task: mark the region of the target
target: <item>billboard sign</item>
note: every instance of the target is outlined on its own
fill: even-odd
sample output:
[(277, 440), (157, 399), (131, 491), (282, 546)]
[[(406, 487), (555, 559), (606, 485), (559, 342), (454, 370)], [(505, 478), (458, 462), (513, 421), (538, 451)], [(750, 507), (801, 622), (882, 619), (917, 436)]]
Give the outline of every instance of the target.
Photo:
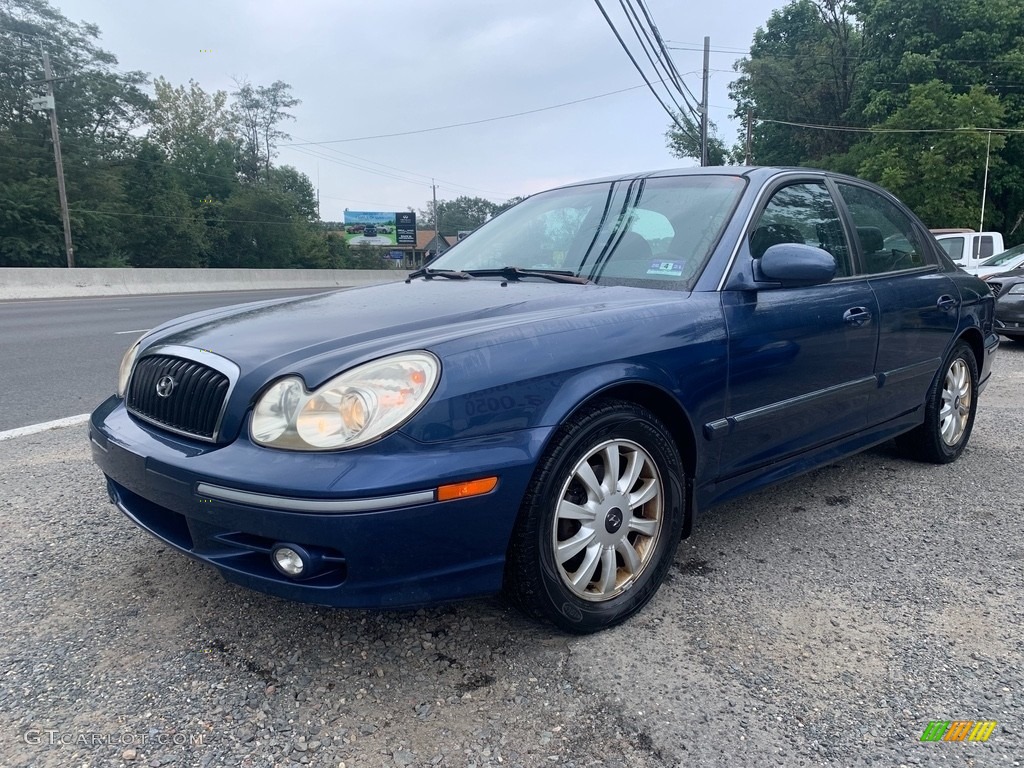
[[(408, 212), (381, 212), (351, 211), (346, 209), (344, 213), (344, 230), (346, 242), (353, 246), (362, 244), (380, 246), (389, 246), (409, 244), (415, 245), (415, 214)], [(411, 218), (411, 239), (406, 242), (409, 226), (406, 222)]]
[(416, 246), (416, 222), (415, 213), (409, 211), (404, 212), (398, 212), (395, 214), (396, 232), (396, 244)]

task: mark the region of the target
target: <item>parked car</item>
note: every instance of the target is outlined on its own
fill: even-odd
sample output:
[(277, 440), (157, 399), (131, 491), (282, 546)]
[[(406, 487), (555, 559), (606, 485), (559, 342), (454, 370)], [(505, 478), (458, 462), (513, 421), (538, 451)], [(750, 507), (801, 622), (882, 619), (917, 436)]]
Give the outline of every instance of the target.
[(980, 266), (983, 261), (1004, 250), (1002, 235), (997, 232), (952, 231), (944, 233), (935, 234), (936, 239), (955, 264), (965, 269), (971, 269)]
[(1004, 251), (980, 263), (978, 267), (965, 270), (969, 273), (982, 278), (1012, 270), (1024, 264), (1024, 243)]
[(995, 308), (995, 328), (998, 333), (1012, 340), (1019, 342), (1024, 342), (1024, 266), (1011, 271), (988, 277), (987, 281), (992, 291), (997, 297)]
[(363, 230), (363, 237), (377, 237), (377, 228), (373, 225), (366, 225)]
[[(134, 522), (177, 550), (214, 566), (230, 581), (292, 600), (356, 608), (412, 606), (505, 590), (530, 615), (547, 619), (570, 632), (592, 632), (624, 621), (651, 599), (673, 561), (677, 545), (706, 509), (894, 438), (905, 455), (933, 463), (953, 462), (966, 446), (998, 346), (990, 287), (956, 268), (915, 216), (885, 191), (853, 178), (814, 170), (724, 167), (677, 170), (579, 183), (536, 194), (500, 215), (406, 281), (302, 298), (277, 299), (193, 314), (158, 326), (131, 345), (119, 368), (116, 393), (92, 413), (89, 430), (94, 459), (106, 476), (110, 499)], [(555, 251), (563, 254), (559, 270), (537, 265)]]

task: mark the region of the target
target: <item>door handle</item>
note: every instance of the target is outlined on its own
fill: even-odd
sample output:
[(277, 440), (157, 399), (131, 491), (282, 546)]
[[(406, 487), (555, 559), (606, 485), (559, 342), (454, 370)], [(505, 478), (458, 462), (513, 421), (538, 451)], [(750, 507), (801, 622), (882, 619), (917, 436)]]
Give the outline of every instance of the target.
[(845, 323), (858, 327), (863, 325), (871, 320), (871, 313), (866, 307), (854, 307), (845, 311), (843, 315), (843, 319)]
[(948, 312), (957, 307), (958, 302), (955, 298), (949, 295), (943, 295), (939, 297), (936, 306), (943, 311)]

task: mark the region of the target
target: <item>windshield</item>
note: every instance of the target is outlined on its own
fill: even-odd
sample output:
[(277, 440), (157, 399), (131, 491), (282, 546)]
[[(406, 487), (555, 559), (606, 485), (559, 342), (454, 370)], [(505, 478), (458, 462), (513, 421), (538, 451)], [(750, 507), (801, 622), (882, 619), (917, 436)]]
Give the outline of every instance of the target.
[(1016, 260), (1022, 255), (1024, 255), (1024, 244), (1021, 244), (993, 256), (981, 263), (980, 267), (1000, 266)]
[(429, 265), (430, 269), (468, 272), (513, 267), (524, 270), (556, 270), (606, 284), (621, 284), (681, 290), (689, 289), (711, 253), (743, 189), (745, 182), (738, 176), (683, 176), (581, 185), (537, 194), (490, 221)]

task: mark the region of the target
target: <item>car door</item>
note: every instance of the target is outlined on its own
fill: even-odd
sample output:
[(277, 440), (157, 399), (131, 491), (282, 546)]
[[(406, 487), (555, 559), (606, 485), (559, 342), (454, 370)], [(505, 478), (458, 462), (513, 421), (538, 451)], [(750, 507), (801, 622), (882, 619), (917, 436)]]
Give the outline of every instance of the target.
[(878, 352), (874, 370), (879, 382), (869, 413), (872, 424), (881, 423), (920, 408), (924, 403), (926, 393), (940, 365), (959, 322), (960, 295), (953, 281), (941, 268), (919, 225), (899, 204), (870, 188), (845, 181), (836, 185), (857, 235), (855, 248), (879, 307), (879, 333)]
[(729, 281), (721, 296), (728, 333), (729, 364), (726, 418), (707, 426), (713, 440), (720, 439), (720, 481), (774, 463), (863, 429), (866, 423), (865, 413), (874, 385), (873, 371), (877, 338), (877, 304), (865, 277), (855, 274), (848, 240), (836, 206), (822, 178), (789, 183), (775, 190), (759, 215), (754, 217), (734, 268), (751, 272), (754, 262), (771, 245), (780, 242), (797, 242), (819, 246), (836, 257), (837, 274), (829, 283), (806, 287), (748, 287), (752, 280)]

